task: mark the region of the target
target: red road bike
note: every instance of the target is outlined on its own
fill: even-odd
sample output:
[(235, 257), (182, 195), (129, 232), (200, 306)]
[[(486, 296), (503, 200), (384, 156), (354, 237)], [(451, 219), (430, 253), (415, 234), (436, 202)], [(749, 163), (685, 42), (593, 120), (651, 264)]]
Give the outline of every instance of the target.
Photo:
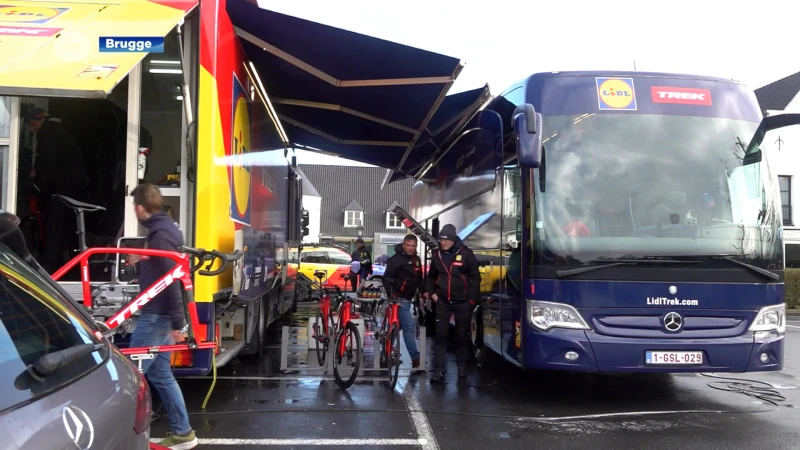
[[(215, 349), (217, 345), (215, 341), (206, 342), (204, 336), (196, 333), (201, 329), (194, 300), (193, 285), (191, 274), (195, 272), (204, 276), (216, 276), (225, 271), (230, 263), (240, 259), (243, 253), (240, 249), (231, 254), (227, 254), (214, 250), (197, 249), (185, 246), (179, 248), (180, 253), (162, 250), (106, 247), (90, 248), (75, 257), (52, 275), (52, 280), (57, 281), (79, 263), (80, 265), (84, 309), (91, 315), (93, 304), (89, 274), (89, 258), (96, 254), (133, 254), (145, 257), (162, 257), (171, 259), (177, 263), (170, 271), (149, 287), (143, 288), (136, 297), (122, 307), (113, 315), (104, 322), (94, 322), (104, 329), (102, 334), (107, 337), (116, 334), (115, 330), (128, 320), (147, 303), (173, 283), (177, 281), (183, 285), (184, 301), (190, 317), (186, 343), (160, 346), (136, 348), (120, 348), (121, 353), (128, 355), (137, 355), (187, 350)], [(217, 258), (223, 263), (217, 270), (210, 270)], [(193, 258), (200, 259), (195, 265), (190, 264)], [(207, 262), (205, 270), (198, 270)], [(139, 360), (139, 369), (141, 370), (141, 360)]]
[[(317, 359), (320, 366), (324, 366), (331, 337), (335, 336), (337, 331), (337, 322), (332, 316), (333, 309), (335, 309), (342, 292), (338, 286), (334, 286), (337, 292), (337, 296), (332, 299), (329, 289), (321, 287), (326, 274), (324, 271), (317, 271), (314, 275), (319, 279), (320, 293), (321, 291), (316, 317), (316, 321), (313, 327), (313, 333), (312, 337), (315, 341)], [(345, 278), (346, 274), (341, 277)]]
[[(361, 362), (363, 349), (360, 334), (357, 326), (351, 319), (360, 317), (355, 311), (355, 302), (350, 297), (344, 297), (338, 308), (338, 316), (339, 318), (335, 342), (334, 363), (334, 376), (336, 381), (339, 386), (345, 389), (349, 388), (355, 381), (357, 377)], [(352, 367), (353, 371), (348, 377), (343, 376), (345, 369)]]
[[(401, 328), (399, 320), (399, 308), (401, 303), (414, 303), (414, 300), (402, 301), (396, 298), (391, 298), (387, 301), (387, 305), (382, 322), (380, 325), (380, 329), (376, 331), (374, 337), (379, 343), (381, 367), (385, 365), (388, 370), (389, 389), (394, 389), (398, 380), (399, 372), (399, 368), (401, 364), (401, 352), (399, 340)], [(374, 314), (364, 314), (370, 317), (370, 322), (374, 324), (375, 328), (379, 328)], [(385, 300), (380, 300), (374, 309), (377, 313)], [(386, 283), (391, 283), (392, 279), (384, 277), (382, 281), (386, 287)]]

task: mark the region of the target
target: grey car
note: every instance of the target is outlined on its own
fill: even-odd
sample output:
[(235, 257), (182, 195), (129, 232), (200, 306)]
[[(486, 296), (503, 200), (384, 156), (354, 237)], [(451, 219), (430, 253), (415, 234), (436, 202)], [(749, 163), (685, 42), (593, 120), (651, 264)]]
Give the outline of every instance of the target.
[(85, 310), (71, 299), (41, 268), (27, 252), (12, 215), (3, 212), (0, 216), (0, 444), (3, 449), (62, 449), (66, 450), (101, 449), (148, 450), (151, 415), (151, 399), (148, 385), (133, 363), (105, 338)]

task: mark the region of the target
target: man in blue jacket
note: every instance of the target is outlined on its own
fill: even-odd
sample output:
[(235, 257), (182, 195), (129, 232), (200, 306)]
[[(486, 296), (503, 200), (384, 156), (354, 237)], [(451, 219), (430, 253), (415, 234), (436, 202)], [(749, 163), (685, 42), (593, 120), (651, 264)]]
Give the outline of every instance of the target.
[[(144, 347), (170, 345), (184, 340), (182, 331), (186, 324), (186, 319), (180, 283), (175, 281), (141, 308), (141, 313), (131, 338), (130, 347)], [(198, 444), (195, 431), (191, 428), (183, 396), (171, 370), (170, 357), (168, 353), (158, 353), (154, 359), (144, 361), (142, 368), (151, 386), (155, 387), (169, 418), (171, 431), (159, 445), (179, 450), (187, 450), (195, 448)], [(163, 204), (160, 190), (153, 184), (141, 184), (134, 189), (132, 193), (135, 212), (139, 221), (147, 230), (146, 247), (150, 249), (176, 252), (183, 243), (183, 238), (177, 224), (166, 213), (162, 212)], [(136, 264), (141, 288), (147, 289), (175, 267), (176, 263), (169, 258), (157, 257), (141, 257), (137, 255), (129, 255), (129, 262)]]

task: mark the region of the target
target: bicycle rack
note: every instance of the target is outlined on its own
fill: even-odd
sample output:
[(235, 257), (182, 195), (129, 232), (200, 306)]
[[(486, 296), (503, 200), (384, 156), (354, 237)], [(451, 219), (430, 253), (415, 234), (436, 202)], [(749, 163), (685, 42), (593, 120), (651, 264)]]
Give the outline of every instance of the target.
[[(323, 366), (318, 366), (316, 362), (316, 355), (315, 350), (308, 349), (307, 339), (311, 339), (310, 335), (305, 339), (299, 337), (297, 332), (293, 334), (291, 326), (285, 325), (282, 328), (281, 343), (280, 370), (284, 373), (290, 373), (302, 371), (310, 375), (332, 374), (333, 368), (333, 354), (331, 343), (326, 354), (326, 360)], [(426, 327), (420, 325), (417, 343), (420, 354), (420, 366), (416, 368), (400, 368), (400, 372), (427, 372), (427, 350)], [(372, 367), (368, 368), (361, 364), (359, 376), (365, 372), (385, 372), (389, 369), (380, 367), (379, 351), (376, 347), (377, 342), (370, 333), (365, 333), (365, 337), (362, 343), (362, 348), (367, 346), (365, 341), (369, 340), (374, 353)], [(306, 367), (289, 367), (289, 361), (290, 349), (294, 354), (303, 351), (308, 352), (308, 363)], [(404, 341), (401, 330), (400, 346), (402, 354), (408, 359)], [(362, 364), (364, 360), (364, 351), (362, 351)]]

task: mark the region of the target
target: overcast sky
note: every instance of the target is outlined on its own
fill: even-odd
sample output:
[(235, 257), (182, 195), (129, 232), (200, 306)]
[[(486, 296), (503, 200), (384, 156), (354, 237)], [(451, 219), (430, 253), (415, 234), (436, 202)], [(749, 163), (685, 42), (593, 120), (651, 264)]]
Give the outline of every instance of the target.
[[(635, 60), (637, 70), (674, 72), (735, 78), (754, 89), (799, 71), (800, 60), (797, 56), (799, 9), (789, 0), (734, 1), (711, 0), (675, 0), (668, 2), (575, 0), (569, 1), (513, 0), (471, 1), (461, 0), (407, 0), (402, 2), (297, 0), (259, 0), (260, 6), (278, 12), (459, 58), (466, 64), (450, 94), (477, 88), (488, 82), (493, 94), (498, 94), (510, 84), (535, 72), (557, 70), (633, 70)], [(351, 164), (347, 160), (299, 151), (298, 163)]]

